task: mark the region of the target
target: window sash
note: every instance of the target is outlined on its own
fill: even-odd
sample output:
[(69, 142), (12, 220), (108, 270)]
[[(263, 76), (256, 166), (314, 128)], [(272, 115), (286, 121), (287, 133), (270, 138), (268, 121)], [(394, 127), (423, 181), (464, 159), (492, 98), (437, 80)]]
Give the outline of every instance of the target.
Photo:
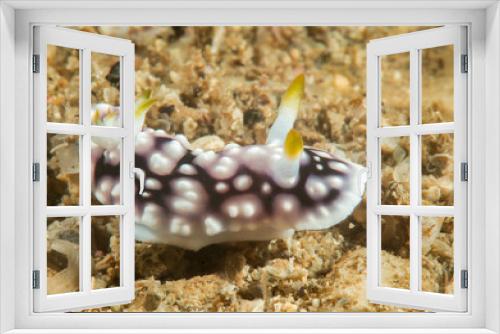
[[(467, 53), (466, 36), (466, 28), (462, 26), (449, 26), (374, 40), (367, 46), (367, 160), (371, 170), (371, 176), (367, 185), (367, 292), (369, 300), (376, 302), (432, 310), (467, 311), (467, 290), (461, 287), (460, 271), (467, 269), (467, 244), (466, 240), (467, 220), (467, 183), (460, 180), (461, 172), (460, 168), (461, 162), (467, 162), (466, 120), (467, 116), (467, 75), (461, 73), (461, 55)], [(454, 121), (444, 123), (420, 124), (421, 78), (421, 69), (420, 50), (445, 45), (454, 45)], [(454, 216), (454, 290), (450, 295), (421, 291), (421, 257), (421, 225), (418, 220), (423, 216)], [(444, 134), (454, 133), (454, 207), (424, 206), (419, 204), (421, 187), (421, 143), (420, 136), (428, 134)], [(380, 60), (382, 56), (401, 53), (410, 52), (410, 124), (406, 126), (381, 127), (380, 78)], [(410, 252), (410, 290), (380, 287), (381, 275), (381, 226), (380, 219), (382, 215), (394, 215), (409, 216)], [(380, 138), (406, 136), (410, 138), (410, 205), (381, 205), (381, 171)]]
[[(39, 270), (40, 288), (34, 290), (34, 312), (77, 310), (83, 308), (117, 304), (127, 302), (134, 298), (134, 204), (133, 177), (130, 173), (134, 162), (134, 74), (134, 46), (130, 41), (55, 27), (35, 27), (34, 52), (40, 56), (40, 70), (34, 77), (34, 161), (40, 164), (40, 181), (34, 183), (34, 270)], [(80, 67), (79, 104), (80, 124), (71, 124), (47, 122), (47, 48), (48, 44), (79, 50)], [(79, 217), (79, 292), (47, 295), (47, 258), (46, 221), (47, 217)], [(46, 142), (48, 133), (53, 134), (78, 135), (80, 139), (79, 156), (80, 201), (78, 206), (47, 206), (47, 182), (46, 178), (47, 162), (46, 156), (47, 148)], [(90, 119), (91, 109), (91, 52), (96, 52), (118, 56), (121, 63), (120, 116), (121, 127), (107, 127), (91, 125)], [(91, 217), (106, 215), (120, 215), (120, 287), (95, 290), (91, 288)], [(91, 205), (91, 136), (114, 138), (121, 138), (120, 161), (120, 205)]]

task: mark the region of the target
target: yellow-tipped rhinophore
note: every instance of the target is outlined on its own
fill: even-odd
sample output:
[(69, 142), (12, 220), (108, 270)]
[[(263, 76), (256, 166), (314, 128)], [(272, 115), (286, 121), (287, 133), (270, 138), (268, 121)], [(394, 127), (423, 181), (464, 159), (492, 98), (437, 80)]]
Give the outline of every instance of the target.
[(298, 158), (302, 152), (304, 146), (302, 138), (300, 134), (297, 130), (293, 129), (291, 129), (288, 133), (284, 143), (284, 152), (287, 158), (294, 160)]
[(274, 181), (282, 187), (289, 188), (294, 186), (298, 180), (300, 168), (300, 157), (304, 148), (303, 140), (299, 132), (292, 128), (287, 133), (286, 137), (283, 142), (283, 154), (280, 159), (275, 162), (272, 167), (272, 176)]
[(157, 100), (151, 97), (151, 91), (149, 90), (144, 92), (142, 96), (138, 98), (136, 102), (135, 115), (135, 123), (134, 127), (136, 135), (141, 131), (145, 120), (146, 113)]
[(156, 101), (156, 99), (150, 97), (152, 95), (150, 90), (148, 90), (143, 93), (143, 94), (136, 102), (135, 117), (137, 118), (141, 118)]
[(282, 145), (290, 130), (292, 129), (299, 110), (300, 102), (304, 94), (304, 75), (300, 73), (292, 82), (285, 93), (283, 95), (279, 108), (277, 117), (269, 131), (266, 143), (268, 144), (275, 143)]
[(91, 115), (91, 120), (92, 124), (98, 124), (98, 123), (100, 119), (100, 114), (98, 109), (96, 107), (95, 111), (94, 109)]
[(285, 93), (283, 94), (280, 107), (282, 106), (285, 107), (290, 108), (294, 110), (298, 110), (299, 108), (300, 102), (303, 96), (304, 92), (304, 74), (300, 74), (294, 79), (290, 85)]

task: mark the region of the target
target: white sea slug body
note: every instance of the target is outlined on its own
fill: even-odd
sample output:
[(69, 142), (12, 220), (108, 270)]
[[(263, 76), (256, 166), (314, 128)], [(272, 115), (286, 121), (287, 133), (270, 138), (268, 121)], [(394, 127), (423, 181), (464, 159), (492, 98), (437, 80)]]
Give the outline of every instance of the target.
[[(249, 240), (267, 240), (287, 237), (297, 230), (312, 230), (329, 228), (345, 219), (359, 203), (363, 195), (366, 172), (364, 167), (334, 156), (327, 152), (305, 147), (298, 132), (292, 129), (303, 90), (303, 76), (298, 76), (283, 97), (278, 117), (270, 131), (266, 145), (239, 146), (235, 144), (229, 144), (220, 152), (192, 150), (184, 135), (171, 136), (160, 130), (145, 129), (137, 134), (135, 165), (144, 172), (144, 191), (136, 196), (136, 240), (165, 243), (196, 251), (209, 244)], [(117, 183), (118, 166), (103, 154), (94, 163), (95, 197), (109, 204), (113, 203), (112, 186), (106, 184), (111, 178)]]

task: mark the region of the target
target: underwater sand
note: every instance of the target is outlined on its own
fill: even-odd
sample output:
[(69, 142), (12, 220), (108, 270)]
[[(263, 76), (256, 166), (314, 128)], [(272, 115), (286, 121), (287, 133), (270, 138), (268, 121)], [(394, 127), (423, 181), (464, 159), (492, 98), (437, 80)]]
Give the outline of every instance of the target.
[[(275, 118), (280, 96), (297, 73), (304, 72), (306, 76), (305, 96), (295, 127), (304, 137), (305, 144), (323, 149), (362, 165), (366, 165), (365, 46), (372, 39), (419, 29), (403, 27), (134, 27), (129, 28), (87, 27), (83, 30), (131, 39), (136, 44), (136, 97), (151, 89), (158, 101), (147, 115), (146, 125), (174, 134), (183, 133), (195, 147), (218, 150), (231, 141), (243, 145), (265, 142), (267, 131)], [(400, 312), (408, 309), (369, 303), (365, 294), (366, 264), (366, 205), (364, 200), (348, 219), (329, 230), (297, 232), (292, 239), (212, 245), (195, 252), (160, 244), (136, 243), (136, 297), (131, 304), (88, 310), (96, 312)], [(423, 291), (450, 292), (453, 288), (453, 223), (451, 218), (428, 218), (423, 227)], [(61, 122), (76, 122), (78, 115), (78, 61), (76, 52), (62, 49), (49, 51), (49, 120)], [(77, 256), (78, 224), (62, 218), (48, 222), (48, 244), (49, 288), (75, 292), (78, 288)], [(422, 194), (424, 203), (442, 205), (453, 204), (452, 135), (424, 137)], [(55, 135), (48, 138), (48, 205), (69, 205), (78, 202), (78, 167), (74, 163), (78, 153), (77, 139), (67, 136)], [(408, 227), (402, 217), (383, 217), (382, 285), (404, 287), (409, 284), (409, 249)], [(92, 229), (93, 283), (94, 289), (119, 285), (119, 241), (116, 217), (94, 220)], [(383, 165), (382, 198), (383, 204), (404, 204), (408, 197), (409, 143), (398, 138), (392, 138), (382, 145)], [(423, 118), (433, 122), (450, 120), (452, 113), (446, 93), (450, 91), (451, 66), (444, 59), (450, 50), (442, 49), (426, 56), (435, 66), (423, 67), (429, 101), (424, 103)], [(409, 80), (407, 72), (397, 70), (408, 65), (403, 57), (387, 63), (397, 73), (382, 80), (394, 93), (382, 96), (385, 107), (384, 122), (395, 125), (407, 121), (408, 98), (401, 89)], [(103, 57), (93, 63), (92, 101), (114, 103), (119, 92), (113, 72), (114, 59)]]

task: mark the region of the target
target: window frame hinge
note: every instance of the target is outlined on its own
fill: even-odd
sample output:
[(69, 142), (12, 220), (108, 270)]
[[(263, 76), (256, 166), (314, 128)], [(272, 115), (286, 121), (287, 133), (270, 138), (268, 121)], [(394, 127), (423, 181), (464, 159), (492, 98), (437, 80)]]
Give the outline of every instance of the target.
[(40, 55), (36, 54), (33, 54), (32, 61), (32, 72), (35, 73), (39, 73), (40, 71)]
[(468, 289), (468, 283), (469, 279), (468, 278), (468, 270), (461, 270), (461, 288), (464, 289)]
[(460, 178), (461, 176), (461, 181), (466, 182), (467, 182), (469, 178), (469, 174), (468, 163), (466, 162), (462, 162), (460, 168), (461, 173)]
[(462, 54), (461, 57), (461, 73), (468, 73), (468, 55), (466, 54)]
[(33, 270), (32, 273), (32, 288), (35, 289), (40, 289), (40, 270)]
[(33, 163), (32, 168), (32, 181), (35, 182), (39, 182), (40, 180), (40, 164), (38, 163)]

